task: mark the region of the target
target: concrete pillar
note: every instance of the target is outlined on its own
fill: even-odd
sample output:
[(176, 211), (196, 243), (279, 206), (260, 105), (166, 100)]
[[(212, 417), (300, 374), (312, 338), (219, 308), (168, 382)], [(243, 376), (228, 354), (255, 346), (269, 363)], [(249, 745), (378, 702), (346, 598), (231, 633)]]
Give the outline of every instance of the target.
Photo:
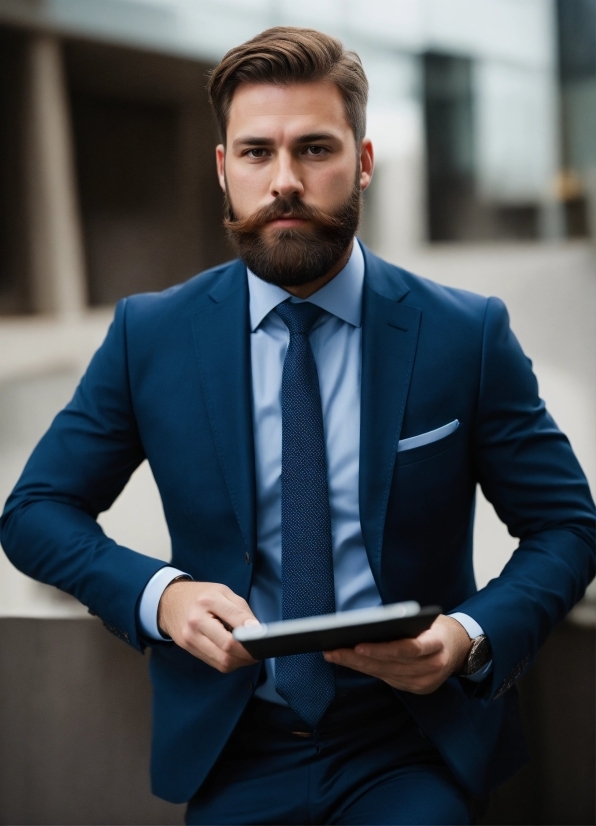
[(66, 87), (60, 43), (57, 38), (46, 35), (32, 35), (28, 46), (25, 88), (25, 122), (26, 136), (24, 153), (28, 248), (30, 265), (32, 306), (34, 311), (69, 316), (79, 314), (86, 305), (86, 281), (81, 223), (77, 199), (73, 151)]

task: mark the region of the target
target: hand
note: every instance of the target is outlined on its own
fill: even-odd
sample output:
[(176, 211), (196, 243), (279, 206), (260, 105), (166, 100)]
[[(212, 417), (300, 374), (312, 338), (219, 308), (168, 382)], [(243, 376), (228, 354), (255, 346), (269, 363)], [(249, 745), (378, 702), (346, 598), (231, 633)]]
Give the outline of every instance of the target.
[(158, 607), (158, 624), (161, 630), (182, 648), (222, 673), (229, 673), (240, 667), (256, 662), (238, 641), (234, 639), (230, 629), (243, 625), (259, 623), (246, 602), (225, 585), (206, 582), (177, 581), (170, 584), (163, 592)]
[(428, 694), (433, 692), (452, 674), (462, 669), (472, 643), (462, 625), (454, 619), (440, 614), (430, 628), (415, 638), (398, 640), (389, 642), (360, 644), (353, 649), (341, 649), (324, 653), (325, 660), (379, 678), (395, 688), (417, 694)]

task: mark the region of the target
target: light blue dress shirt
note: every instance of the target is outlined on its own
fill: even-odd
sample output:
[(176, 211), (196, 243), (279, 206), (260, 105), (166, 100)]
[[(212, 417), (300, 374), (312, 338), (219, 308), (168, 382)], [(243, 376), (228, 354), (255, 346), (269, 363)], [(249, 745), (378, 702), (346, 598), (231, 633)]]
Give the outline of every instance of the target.
[[(361, 247), (356, 241), (347, 264), (331, 281), (307, 299), (325, 311), (311, 330), (310, 340), (319, 376), (326, 446), (331, 519), (336, 611), (343, 611), (380, 605), (381, 601), (366, 554), (360, 523), (358, 491), (359, 476), (362, 303), (365, 266)], [(251, 359), (257, 507), (257, 548), (249, 605), (260, 622), (281, 620), (281, 464), (282, 442), (281, 386), (283, 365), (289, 341), (289, 330), (274, 310), (283, 301), (301, 302), (281, 288), (265, 282), (248, 270), (251, 341)], [(157, 628), (157, 607), (163, 590), (181, 571), (167, 566), (157, 572), (147, 585), (140, 602), (140, 621), (144, 634), (155, 639), (164, 639)], [(265, 660), (266, 678), (254, 693), (263, 699), (286, 704), (275, 690), (275, 660)], [(482, 628), (470, 617), (460, 613), (451, 615), (462, 624), (471, 638), (482, 634)], [(490, 663), (472, 677), (476, 680), (483, 679), (490, 669)]]

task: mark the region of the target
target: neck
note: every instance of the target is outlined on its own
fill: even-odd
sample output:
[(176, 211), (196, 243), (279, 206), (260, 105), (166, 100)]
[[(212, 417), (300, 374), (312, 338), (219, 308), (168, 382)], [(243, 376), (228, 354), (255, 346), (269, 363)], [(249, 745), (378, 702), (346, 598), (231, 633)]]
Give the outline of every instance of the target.
[(334, 278), (346, 265), (351, 255), (354, 241), (352, 241), (349, 245), (346, 251), (331, 269), (325, 274), (314, 281), (298, 286), (284, 286), (285, 290), (292, 295), (302, 299), (306, 299), (324, 286)]

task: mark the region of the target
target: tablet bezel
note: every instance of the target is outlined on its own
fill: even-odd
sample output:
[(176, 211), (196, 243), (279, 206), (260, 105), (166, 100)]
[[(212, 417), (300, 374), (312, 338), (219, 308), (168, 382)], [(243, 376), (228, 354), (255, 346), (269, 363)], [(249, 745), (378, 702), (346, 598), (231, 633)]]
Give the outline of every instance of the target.
[(233, 635), (255, 659), (260, 659), (347, 647), (353, 647), (359, 643), (385, 641), (415, 636), (427, 629), (441, 612), (440, 606), (420, 607), (419, 602), (409, 601), (375, 607), (291, 620), (238, 627), (233, 631)]

